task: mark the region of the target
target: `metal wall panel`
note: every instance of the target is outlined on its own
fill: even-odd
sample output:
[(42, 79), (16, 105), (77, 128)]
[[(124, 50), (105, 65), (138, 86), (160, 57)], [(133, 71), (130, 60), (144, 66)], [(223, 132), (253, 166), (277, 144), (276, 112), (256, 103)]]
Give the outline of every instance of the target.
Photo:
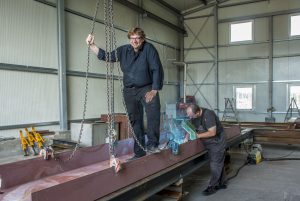
[(280, 56), (297, 55), (299, 56), (300, 54), (300, 40), (293, 40), (291, 41), (284, 41), (276, 42), (274, 45), (274, 54), (275, 58), (277, 56), (281, 57)]
[(274, 79), (275, 81), (286, 80), (300, 80), (300, 72), (299, 67), (300, 61), (300, 57), (287, 57), (285, 58), (278, 58), (274, 59)]
[[(274, 93), (273, 97), (274, 107), (276, 110), (275, 112), (286, 112), (288, 107), (288, 103), (287, 92), (288, 83), (274, 83)], [(284, 115), (281, 115), (281, 121), (285, 120), (284, 119)]]
[(0, 124), (1, 126), (17, 124), (23, 124), (37, 122), (45, 122), (54, 121), (58, 120), (59, 111), (58, 104), (58, 85), (57, 76), (53, 75), (34, 73), (27, 73), (21, 72), (0, 70), (0, 87), (1, 91), (0, 102)]
[(220, 60), (233, 59), (252, 57), (267, 57), (268, 55), (268, 44), (264, 44), (266, 43), (262, 44), (244, 45), (238, 46), (224, 47), (220, 47), (219, 50), (219, 58)]
[[(204, 84), (209, 83), (214, 83), (214, 72), (212, 68), (213, 68), (213, 63), (206, 63), (204, 64), (189, 64), (187, 69), (188, 77), (191, 76), (195, 83), (200, 84), (203, 82)], [(187, 83), (188, 85), (192, 85), (193, 83), (191, 79), (189, 78)], [(190, 86), (188, 87), (192, 87), (194, 86)]]
[(195, 87), (187, 87), (187, 95), (195, 95), (196, 100), (197, 104), (198, 104), (202, 107), (208, 108), (214, 110), (216, 105), (215, 102), (214, 95), (215, 87), (212, 85), (207, 85), (203, 86), (197, 85), (198, 89)]
[(207, 49), (187, 50), (185, 52), (185, 59), (187, 62), (200, 61), (213, 60), (213, 57), (211, 56), (215, 56), (213, 54), (214, 50), (213, 48), (209, 48)]
[(266, 60), (261, 59), (259, 60), (235, 61), (233, 62), (223, 62), (219, 63), (219, 82), (224, 83), (239, 83), (248, 82), (265, 81), (267, 80), (268, 72), (268, 61)]
[(155, 41), (161, 41), (164, 45), (168, 45), (179, 48), (179, 42), (180, 36), (177, 32), (170, 28), (166, 26), (151, 19), (146, 17), (141, 21), (141, 26), (145, 32), (146, 36)]
[(0, 0), (0, 23), (1, 27), (0, 36), (0, 42), (1, 46), (0, 51), (0, 63), (18, 64), (23, 65), (53, 68), (57, 68), (58, 63), (57, 54), (57, 39), (56, 12), (55, 8), (30, 0)]
[(213, 36), (214, 30), (214, 19), (210, 17), (211, 18), (204, 18), (188, 20), (185, 20), (185, 25), (187, 32), (188, 37), (184, 37), (184, 47), (187, 48), (197, 47), (210, 46), (214, 44), (214, 34)]

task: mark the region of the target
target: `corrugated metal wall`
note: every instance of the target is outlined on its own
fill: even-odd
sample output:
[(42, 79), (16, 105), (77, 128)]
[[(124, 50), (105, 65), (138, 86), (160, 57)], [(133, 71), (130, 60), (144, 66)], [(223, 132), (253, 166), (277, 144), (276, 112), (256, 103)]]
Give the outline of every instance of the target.
[[(0, 0), (0, 23), (1, 27), (0, 36), (0, 79), (1, 102), (0, 119), (0, 136), (18, 136), (17, 130), (11, 130), (21, 124), (49, 122), (59, 122), (58, 79), (57, 73), (58, 63), (57, 28), (57, 13), (55, 5), (56, 1), (51, 0), (49, 5), (32, 0)], [(175, 102), (178, 94), (177, 77), (177, 70), (168, 59), (177, 59), (180, 35), (174, 30), (147, 18), (142, 18), (134, 11), (116, 2), (114, 8), (115, 19), (117, 40), (117, 45), (127, 44), (128, 42), (126, 30), (140, 23), (150, 41), (158, 50), (164, 66), (166, 81), (172, 84), (165, 85), (161, 93), (161, 101), (163, 108), (165, 102)], [(85, 72), (87, 60), (87, 47), (85, 43), (85, 39), (90, 30), (92, 21), (68, 11), (74, 11), (91, 16), (94, 12), (95, 0), (82, 1), (78, 0), (65, 0), (65, 7), (70, 10), (65, 12), (66, 36), (66, 51), (67, 73), (75, 71)], [(89, 78), (89, 87), (87, 111), (86, 118), (96, 118), (107, 112), (106, 81), (101, 78)], [(82, 119), (85, 77), (68, 75), (67, 79), (68, 109), (68, 120)], [(105, 74), (105, 62), (99, 62), (96, 57), (92, 55), (90, 73)], [(96, 22), (95, 34), (97, 43), (100, 47), (105, 48), (104, 25)], [(124, 112), (122, 102), (119, 81), (115, 81), (115, 112)], [(156, 7), (154, 13), (176, 24), (177, 18), (169, 14), (161, 7)], [(103, 6), (101, 6), (96, 19), (103, 20)], [(145, 3), (144, 9), (151, 9), (152, 3)], [(58, 126), (47, 126), (52, 129), (59, 129)], [(9, 125), (10, 130), (2, 130)]]
[[(274, 0), (270, 1), (262, 1), (243, 5), (229, 6), (230, 4), (248, 2), (250, 1), (228, 1), (227, 3), (221, 4), (218, 8), (212, 7), (185, 16), (185, 25), (187, 28), (188, 36), (185, 40), (185, 54), (186, 62), (190, 63), (188, 72), (192, 76), (188, 80), (189, 85), (188, 90), (188, 95), (196, 94), (198, 103), (202, 106), (218, 110), (221, 117), (224, 110), (225, 104), (224, 98), (234, 98), (234, 87), (241, 86), (250, 86), (254, 88), (254, 111), (239, 111), (239, 117), (241, 121), (265, 121), (265, 117), (269, 116), (267, 110), (269, 107), (269, 63), (270, 45), (273, 45), (273, 90), (272, 94), (273, 106), (276, 110), (273, 114), (277, 122), (283, 122), (288, 106), (288, 86), (292, 84), (300, 85), (300, 72), (298, 69), (300, 62), (300, 39), (289, 38), (289, 13), (299, 12), (300, 5), (300, 1), (294, 0), (280, 1), (282, 0)], [(246, 19), (254, 21), (254, 41), (246, 44), (231, 44), (229, 41), (230, 35), (229, 31), (231, 22), (238, 22)], [(216, 78), (216, 65), (214, 65), (216, 54), (214, 47), (218, 42), (218, 81)], [(216, 16), (214, 9), (218, 10), (217, 14), (218, 30), (218, 40), (214, 39), (216, 32)], [(215, 82), (218, 82), (218, 103), (216, 103), (216, 87)], [(273, 34), (273, 41), (269, 42), (270, 34)], [(272, 21), (273, 29), (270, 31), (270, 21)], [(202, 87), (197, 93), (196, 87)]]

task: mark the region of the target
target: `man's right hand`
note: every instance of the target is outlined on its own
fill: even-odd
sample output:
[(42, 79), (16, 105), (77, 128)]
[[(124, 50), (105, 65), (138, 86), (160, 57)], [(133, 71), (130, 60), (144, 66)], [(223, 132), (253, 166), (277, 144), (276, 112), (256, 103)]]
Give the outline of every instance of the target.
[(94, 42), (94, 36), (91, 34), (89, 34), (86, 39), (86, 43), (93, 52), (97, 55), (98, 55), (99, 51), (99, 49)]
[(94, 45), (94, 36), (91, 34), (89, 34), (86, 39), (86, 44), (92, 46), (90, 45)]

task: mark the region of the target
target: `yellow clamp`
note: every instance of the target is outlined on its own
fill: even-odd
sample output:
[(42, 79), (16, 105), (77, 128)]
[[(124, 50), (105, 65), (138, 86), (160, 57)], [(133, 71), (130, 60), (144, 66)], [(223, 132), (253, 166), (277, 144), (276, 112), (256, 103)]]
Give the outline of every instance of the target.
[(18, 131), (20, 132), (20, 139), (22, 147), (22, 150), (25, 150), (23, 151), (27, 150), (27, 149), (29, 145), (28, 141), (26, 139), (23, 135), (23, 134), (22, 130)]
[(40, 149), (44, 147), (44, 143), (45, 141), (38, 132), (37, 133), (34, 127), (32, 127), (32, 132), (38, 145)]

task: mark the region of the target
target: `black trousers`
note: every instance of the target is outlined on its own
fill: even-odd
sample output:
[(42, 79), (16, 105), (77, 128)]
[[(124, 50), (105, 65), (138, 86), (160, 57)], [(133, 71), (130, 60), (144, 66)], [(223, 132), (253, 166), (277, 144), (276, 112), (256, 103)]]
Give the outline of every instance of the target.
[[(158, 92), (156, 95), (150, 102), (146, 103), (145, 98), (146, 93), (152, 90), (152, 85), (139, 88), (124, 88), (123, 93), (125, 103), (131, 124), (133, 128), (135, 134), (138, 140), (143, 147), (149, 147), (153, 146), (156, 147), (159, 145), (160, 123), (160, 101)], [(137, 143), (135, 140), (134, 147), (134, 152), (137, 157), (142, 156), (146, 154)], [(145, 108), (147, 120), (147, 136), (148, 140), (147, 142), (147, 146), (145, 146), (145, 135), (143, 117), (143, 112)]]
[(209, 155), (210, 165), (211, 176), (209, 184), (211, 186), (215, 186), (222, 185), (226, 183), (226, 175), (224, 165), (225, 156), (226, 152), (226, 138), (224, 133), (223, 133), (218, 137), (217, 137), (210, 139), (205, 139), (203, 143), (207, 150)]

